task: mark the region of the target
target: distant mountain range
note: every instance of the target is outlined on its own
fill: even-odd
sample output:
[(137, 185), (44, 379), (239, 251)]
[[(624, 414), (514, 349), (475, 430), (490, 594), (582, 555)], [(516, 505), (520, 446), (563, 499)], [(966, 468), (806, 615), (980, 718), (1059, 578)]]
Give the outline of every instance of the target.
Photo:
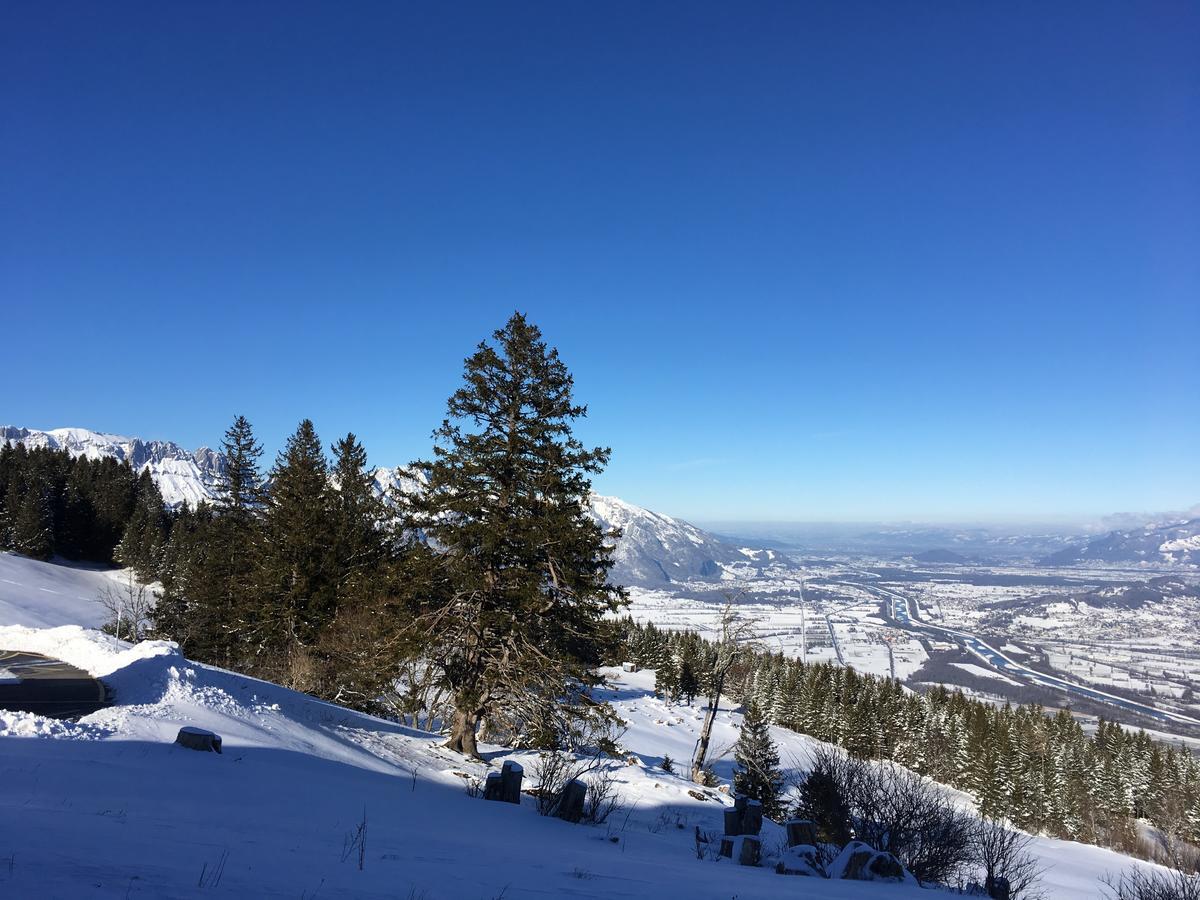
[[(612, 497), (592, 495), (589, 512), (602, 527), (623, 531), (616, 547), (612, 580), (630, 586), (663, 586), (684, 581), (717, 580), (735, 567), (743, 576), (773, 565), (790, 565), (789, 561), (772, 550), (743, 548), (688, 523)], [(130, 463), (136, 471), (149, 470), (156, 481), (167, 505), (172, 507), (212, 500), (226, 463), (220, 452), (204, 447), (191, 452), (170, 441), (151, 441), (76, 428), (63, 428), (46, 431), (0, 425), (0, 443), (23, 443), (28, 447), (48, 447), (91, 458), (113, 457)], [(375, 485), (380, 495), (387, 496), (393, 489), (414, 490), (418, 484), (403, 477), (399, 468), (381, 466), (375, 470)]]
[(62, 428), (46, 431), (0, 425), (0, 443), (24, 443), (27, 448), (52, 448), (93, 459), (111, 457), (128, 462), (138, 472), (148, 468), (156, 481), (168, 506), (177, 507), (184, 503), (194, 505), (203, 500), (211, 500), (215, 486), (224, 471), (225, 461), (220, 452), (204, 447), (191, 452), (172, 442), (151, 440), (101, 433), (79, 428)]
[(1190, 566), (1200, 565), (1200, 517), (1164, 524), (1153, 524), (1133, 529), (1112, 531), (1081, 544), (1075, 544), (1048, 556), (1043, 560), (1043, 564), (1058, 566), (1091, 562), (1176, 564)]
[[(1200, 566), (1200, 517), (1115, 530), (1089, 540), (1052, 533), (1022, 535), (977, 529), (913, 525), (881, 527), (804, 525), (778, 526), (796, 532), (736, 538), (722, 536), (614, 497), (592, 495), (589, 512), (604, 527), (621, 529), (612, 578), (629, 586), (663, 586), (689, 581), (719, 580), (728, 573), (749, 576), (773, 566), (793, 566), (787, 554), (766, 548), (788, 545), (793, 552), (823, 550), (912, 556), (920, 563), (977, 563), (990, 559), (1039, 558), (1043, 565), (1058, 566), (1098, 563)], [(226, 462), (218, 451), (203, 447), (191, 452), (170, 441), (149, 441), (77, 428), (62, 428), (47, 431), (0, 425), (0, 443), (24, 443), (30, 447), (50, 447), (93, 458), (112, 457), (128, 461), (137, 471), (148, 469), (157, 482), (167, 504), (173, 507), (212, 499)], [(383, 495), (395, 488), (410, 490), (417, 486), (403, 479), (398, 468), (379, 467), (375, 474), (377, 490)]]

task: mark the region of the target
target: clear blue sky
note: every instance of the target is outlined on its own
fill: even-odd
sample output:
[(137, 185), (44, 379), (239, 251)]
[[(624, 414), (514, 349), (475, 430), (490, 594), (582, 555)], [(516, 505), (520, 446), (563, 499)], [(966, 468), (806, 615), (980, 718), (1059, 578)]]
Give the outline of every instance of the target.
[(519, 308), (540, 325), (575, 373), (579, 397), (592, 408), (582, 437), (613, 446), (613, 463), (596, 487), (650, 507), (696, 519), (1017, 519), (1184, 507), (1200, 500), (1200, 14), (1197, 3), (555, 3), (538, 4), (280, 3), (7, 3), (0, 32), (0, 421), (42, 428), (73, 425), (212, 446), (235, 413), (247, 414), (272, 452), (301, 417), (312, 417), (326, 442), (353, 428), (380, 465), (422, 456), (472, 346)]

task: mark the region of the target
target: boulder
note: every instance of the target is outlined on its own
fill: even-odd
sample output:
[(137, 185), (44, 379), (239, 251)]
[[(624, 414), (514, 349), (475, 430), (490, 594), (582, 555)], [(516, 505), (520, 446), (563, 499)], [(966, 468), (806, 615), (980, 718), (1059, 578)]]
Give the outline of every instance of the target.
[(821, 865), (817, 848), (813, 845), (798, 845), (787, 848), (781, 855), (781, 859), (775, 868), (778, 874), (817, 877), (824, 877), (824, 871)]
[(854, 841), (847, 845), (829, 866), (829, 877), (844, 879), (904, 883), (915, 883), (915, 879), (892, 854), (876, 850), (865, 843)]

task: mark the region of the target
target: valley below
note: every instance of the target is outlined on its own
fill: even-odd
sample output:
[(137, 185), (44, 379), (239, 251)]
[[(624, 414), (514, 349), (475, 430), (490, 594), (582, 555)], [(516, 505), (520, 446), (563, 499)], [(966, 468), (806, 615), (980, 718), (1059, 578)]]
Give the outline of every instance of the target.
[(787, 564), (759, 571), (729, 566), (721, 579), (632, 589), (631, 613), (636, 620), (671, 629), (692, 629), (711, 634), (728, 602), (753, 621), (756, 638), (764, 649), (813, 662), (826, 661), (897, 679), (918, 692), (940, 684), (997, 704), (1037, 703), (1049, 709), (1066, 708), (1085, 720), (1105, 719), (1193, 740), (1200, 739), (1200, 646), (1200, 587), (1192, 577), (1174, 570), (1119, 566), (1061, 567), (1018, 562), (980, 566), (917, 563), (912, 559), (789, 556)]

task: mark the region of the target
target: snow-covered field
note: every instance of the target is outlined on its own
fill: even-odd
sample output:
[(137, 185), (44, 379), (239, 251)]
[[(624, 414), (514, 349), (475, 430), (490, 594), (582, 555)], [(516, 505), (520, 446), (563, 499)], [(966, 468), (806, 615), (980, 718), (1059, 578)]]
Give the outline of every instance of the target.
[(51, 565), (0, 551), (0, 624), (22, 624), (43, 627), (71, 624), (100, 627), (107, 619), (107, 612), (97, 600), (108, 591), (120, 592), (127, 584), (127, 570), (109, 570), (77, 565)]
[[(0, 647), (52, 654), (105, 679), (114, 691), (115, 705), (74, 723), (0, 712), (0, 897), (282, 897), (519, 898), (570, 897), (743, 898), (797, 895), (837, 898), (916, 896), (920, 888), (779, 877), (770, 868), (749, 869), (695, 858), (694, 827), (719, 834), (726, 795), (700, 789), (658, 768), (666, 754), (685, 767), (698, 734), (702, 711), (653, 697), (653, 674), (609, 672), (611, 686), (601, 694), (629, 725), (621, 741), (630, 759), (611, 762), (627, 805), (603, 826), (572, 825), (538, 816), (530, 797), (519, 807), (467, 797), (464, 776), (482, 776), (487, 768), (444, 751), (438, 737), (323, 703), (281, 687), (188, 661), (168, 642), (128, 645), (78, 625), (43, 627), (69, 615), (74, 594), (47, 595), (33, 608), (20, 599), (32, 587), (107, 576), (0, 556), (4, 572), (22, 571), (23, 586), (0, 581)], [(1099, 896), (1099, 876), (1132, 864), (1116, 853), (1076, 844), (1039, 839), (1034, 846), (1047, 865), (1047, 895), (1070, 900)], [(718, 774), (728, 778), (741, 715), (723, 708), (714, 732)], [(180, 725), (209, 728), (225, 738), (223, 755), (196, 753), (171, 744)], [(805, 766), (815, 741), (775, 728), (784, 763), (792, 772)], [(367, 826), (363, 869), (344, 843), (365, 817)], [(492, 765), (514, 757), (532, 774), (536, 757), (487, 746)], [(771, 853), (783, 842), (779, 828), (766, 825), (763, 848)]]

